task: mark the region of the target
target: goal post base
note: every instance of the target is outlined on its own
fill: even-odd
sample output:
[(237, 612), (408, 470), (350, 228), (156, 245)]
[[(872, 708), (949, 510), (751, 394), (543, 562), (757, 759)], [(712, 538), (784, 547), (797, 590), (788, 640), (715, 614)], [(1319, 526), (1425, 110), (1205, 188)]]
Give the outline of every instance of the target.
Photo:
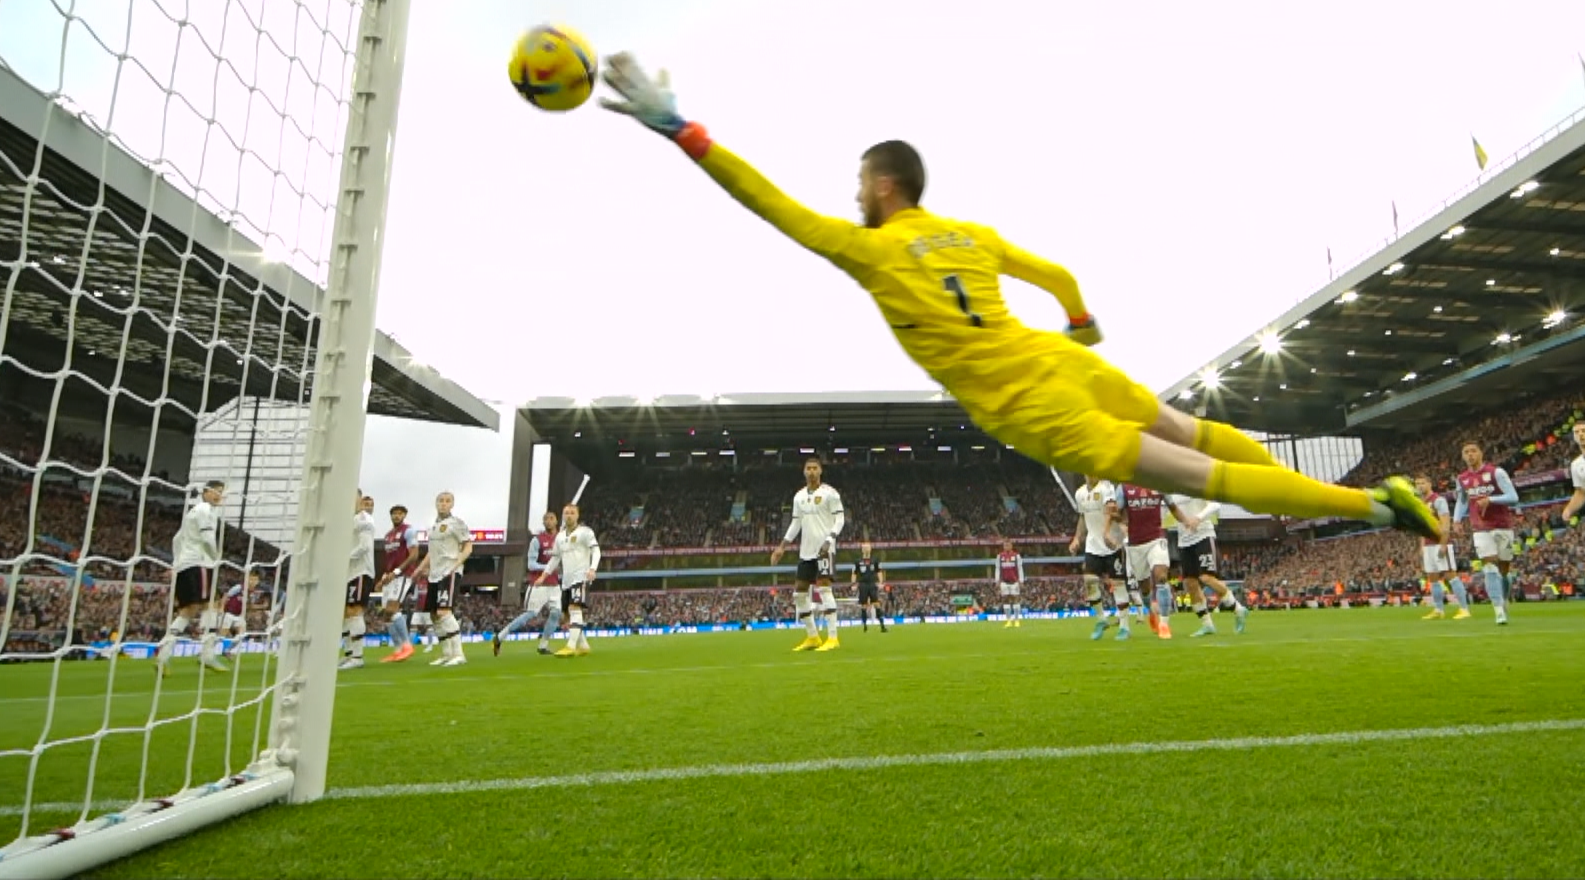
[(0, 851), (0, 880), (50, 880), (75, 876), (91, 869), (255, 809), (288, 799), (294, 784), (294, 773), (285, 767), (271, 767), (258, 772), (249, 771), (163, 799), (139, 803), (120, 812), (98, 817), (71, 829), (62, 829), (16, 842)]

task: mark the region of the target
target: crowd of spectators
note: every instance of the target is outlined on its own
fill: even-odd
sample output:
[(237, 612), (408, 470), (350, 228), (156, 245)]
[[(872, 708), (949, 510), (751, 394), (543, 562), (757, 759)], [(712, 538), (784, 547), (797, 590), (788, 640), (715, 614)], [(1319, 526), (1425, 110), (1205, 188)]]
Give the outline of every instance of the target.
[[(1576, 451), (1567, 434), (1556, 430), (1585, 408), (1585, 395), (1576, 389), (1529, 395), (1509, 401), (1499, 411), (1446, 425), (1418, 426), (1413, 433), (1393, 438), (1369, 438), (1363, 460), (1340, 482), (1355, 486), (1369, 486), (1393, 474), (1412, 476), (1426, 474), (1441, 492), (1454, 489), (1456, 474), (1464, 469), (1461, 454), (1462, 445), (1469, 440), (1481, 443), (1486, 460), (1508, 469), (1511, 475), (1564, 468)], [(1538, 445), (1532, 452), (1525, 449)]]
[[(847, 542), (1046, 536), (1071, 533), (1077, 519), (1047, 469), (1010, 452), (1001, 459), (956, 463), (946, 460), (883, 459), (868, 463), (842, 459), (826, 465), (825, 481), (841, 492), (847, 517)], [(713, 462), (668, 468), (635, 467), (603, 485), (591, 485), (579, 507), (606, 547), (716, 547), (755, 546), (777, 542), (788, 526), (791, 498), (803, 483), (802, 464), (725, 466)]]

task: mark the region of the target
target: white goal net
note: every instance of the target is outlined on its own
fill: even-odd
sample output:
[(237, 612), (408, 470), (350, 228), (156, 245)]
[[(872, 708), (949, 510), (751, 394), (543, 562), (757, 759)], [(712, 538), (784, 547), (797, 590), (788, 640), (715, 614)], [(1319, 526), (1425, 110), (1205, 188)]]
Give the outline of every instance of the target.
[[(378, 260), (406, 24), (406, 0), (0, 0), (0, 860), (0, 876), (63, 876), (272, 800), (311, 800), (322, 793), (356, 471), (361, 454)], [(202, 574), (202, 613), (180, 614), (173, 579), (173, 538), (213, 480), (226, 482), (215, 535), (222, 561)]]

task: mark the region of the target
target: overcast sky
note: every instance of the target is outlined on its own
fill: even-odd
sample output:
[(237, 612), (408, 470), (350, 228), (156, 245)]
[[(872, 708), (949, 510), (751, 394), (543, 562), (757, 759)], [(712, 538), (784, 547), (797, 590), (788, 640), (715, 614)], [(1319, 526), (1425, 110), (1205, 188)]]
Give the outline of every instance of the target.
[[(921, 0), (666, 0), (469, 0), (458, 3), (414, 1), (379, 307), (379, 326), (444, 375), (505, 408), (534, 397), (931, 388), (930, 380), (903, 355), (866, 295), (839, 272), (789, 243), (722, 195), (674, 149), (634, 124), (590, 107), (559, 116), (524, 105), (506, 81), (506, 57), (519, 32), (542, 19), (581, 28), (602, 54), (629, 48), (648, 64), (670, 68), (683, 111), (809, 206), (853, 218), (858, 155), (873, 141), (903, 137), (920, 147), (931, 175), (927, 208), (992, 225), (1011, 241), (1070, 266), (1108, 334), (1103, 353), (1151, 387), (1166, 388), (1325, 283), (1329, 246), (1340, 270), (1391, 235), (1394, 199), (1406, 228), (1476, 176), (1472, 132), (1497, 161), (1585, 103), (1585, 2), (1372, 2), (1051, 4), (990, 0), (972, 5)], [(426, 499), (443, 487), (458, 492), (460, 512), (476, 527), (504, 526), (510, 437), (376, 419), (368, 427), (364, 483), (381, 501)], [(0, 56), (27, 75), (54, 77), (62, 18), (49, 0), (0, 0)], [(1010, 282), (1009, 303), (1031, 325), (1059, 328), (1064, 318), (1049, 295)], [(124, 23), (127, 0), (79, 0), (75, 7)], [(262, 0), (190, 3), (193, 16), (258, 9)], [(159, 57), (163, 50), (144, 27), (129, 39), (132, 54)], [(819, 369), (791, 353), (794, 338), (817, 338)], [(181, 0), (135, 0), (138, 6), (180, 14)], [(458, 449), (442, 468), (430, 452), (443, 443)]]

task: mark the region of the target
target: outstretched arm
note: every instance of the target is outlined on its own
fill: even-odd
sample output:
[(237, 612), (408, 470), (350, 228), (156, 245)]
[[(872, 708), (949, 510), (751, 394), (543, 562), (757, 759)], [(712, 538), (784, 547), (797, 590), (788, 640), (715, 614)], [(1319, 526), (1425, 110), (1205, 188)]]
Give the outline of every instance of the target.
[(608, 85), (621, 96), (621, 100), (601, 99), (604, 108), (633, 117), (651, 130), (670, 139), (699, 164), (732, 197), (800, 245), (853, 274), (872, 262), (874, 245), (868, 231), (851, 222), (821, 215), (793, 200), (742, 159), (714, 142), (701, 124), (685, 120), (677, 111), (675, 98), (664, 71), (651, 78), (634, 57), (624, 51), (607, 58), (603, 78)]

